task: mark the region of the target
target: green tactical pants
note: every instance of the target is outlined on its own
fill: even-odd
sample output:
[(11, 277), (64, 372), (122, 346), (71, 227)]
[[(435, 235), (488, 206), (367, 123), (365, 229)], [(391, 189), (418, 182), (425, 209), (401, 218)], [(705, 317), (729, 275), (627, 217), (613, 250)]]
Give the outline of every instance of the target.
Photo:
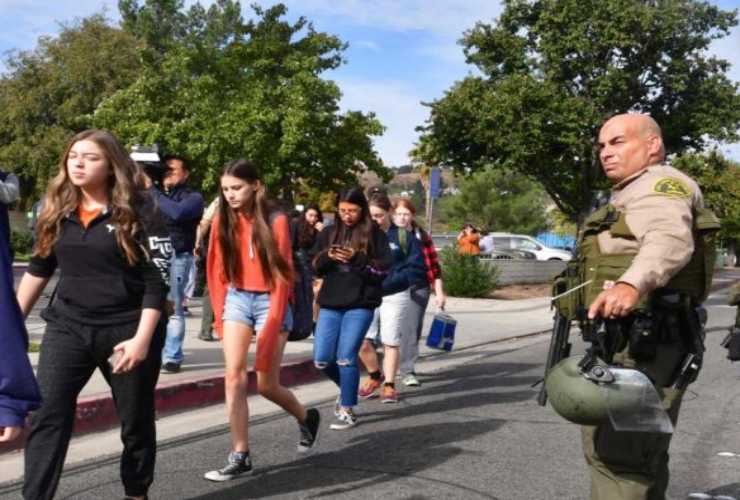
[[(664, 500), (669, 478), (668, 463), (668, 451), (672, 434), (636, 432), (616, 432), (609, 421), (598, 426), (582, 426), (582, 438), (584, 454), (591, 476), (591, 500)], [(654, 381), (659, 390), (665, 408), (674, 426), (676, 425), (683, 392), (668, 387), (672, 382), (678, 368), (686, 355), (686, 350), (682, 342), (660, 345), (656, 358), (648, 363), (637, 362), (629, 356), (626, 349), (614, 356), (614, 362), (628, 368), (640, 368)]]

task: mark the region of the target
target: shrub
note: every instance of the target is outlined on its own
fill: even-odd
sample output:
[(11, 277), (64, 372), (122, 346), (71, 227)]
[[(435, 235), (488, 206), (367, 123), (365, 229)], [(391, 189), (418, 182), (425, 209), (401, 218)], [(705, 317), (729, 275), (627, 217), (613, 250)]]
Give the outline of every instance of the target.
[(446, 293), (452, 296), (473, 298), (488, 297), (491, 292), (497, 288), (500, 271), (495, 265), (483, 263), (477, 256), (459, 254), (455, 247), (446, 247), (440, 253), (441, 261), (443, 270), (444, 286)]
[(11, 246), (17, 256), (26, 256), (32, 253), (33, 239), (32, 234), (27, 231), (17, 231), (13, 230), (11, 233)]

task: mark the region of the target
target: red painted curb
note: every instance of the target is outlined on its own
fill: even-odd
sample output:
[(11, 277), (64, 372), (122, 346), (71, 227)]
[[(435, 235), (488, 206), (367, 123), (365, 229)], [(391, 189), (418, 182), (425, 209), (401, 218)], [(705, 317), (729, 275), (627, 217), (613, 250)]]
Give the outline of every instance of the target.
[[(155, 390), (155, 403), (158, 417), (182, 411), (224, 402), (224, 376), (211, 376), (209, 377), (158, 384)], [(74, 435), (100, 431), (119, 426), (119, 421), (111, 393), (78, 399), (75, 421)], [(315, 367), (312, 359), (284, 365), (281, 369), (281, 381), (284, 386), (289, 387), (312, 382), (322, 377), (322, 373)], [(0, 453), (21, 449), (25, 444), (28, 432), (27, 427), (22, 437), (11, 443), (0, 443)], [(255, 370), (250, 370), (248, 380), (248, 395), (257, 393)]]

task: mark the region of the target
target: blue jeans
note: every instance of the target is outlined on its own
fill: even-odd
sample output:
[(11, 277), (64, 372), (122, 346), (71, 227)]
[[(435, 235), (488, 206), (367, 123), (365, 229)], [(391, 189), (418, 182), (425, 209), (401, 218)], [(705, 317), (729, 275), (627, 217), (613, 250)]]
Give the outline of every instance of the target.
[(320, 308), (318, 319), (315, 331), (314, 352), (314, 363), (319, 368), (340, 388), (340, 404), (345, 407), (352, 407), (357, 405), (357, 400), (360, 376), (357, 363), (358, 353), (373, 317), (373, 309), (360, 308), (344, 310), (325, 308)]
[(167, 333), (164, 347), (162, 355), (162, 363), (172, 363), (181, 364), (184, 358), (182, 350), (182, 346), (185, 333), (185, 319), (183, 306), (183, 302), (185, 295), (185, 288), (187, 284), (189, 274), (193, 261), (193, 254), (184, 252), (173, 255), (170, 270), (170, 289), (168, 299), (174, 303), (174, 311), (167, 324)]

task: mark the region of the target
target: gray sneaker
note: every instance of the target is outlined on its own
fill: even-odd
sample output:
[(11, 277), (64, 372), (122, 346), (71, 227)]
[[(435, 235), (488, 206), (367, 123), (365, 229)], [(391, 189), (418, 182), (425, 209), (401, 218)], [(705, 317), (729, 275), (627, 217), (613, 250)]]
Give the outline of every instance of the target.
[(403, 377), (403, 383), (405, 386), (412, 387), (418, 387), (422, 385), (414, 373), (410, 373)]
[(207, 472), (204, 476), (205, 479), (216, 482), (223, 482), (232, 480), (240, 476), (251, 475), (252, 471), (252, 465), (250, 456), (248, 455), (244, 458), (240, 458), (238, 453), (232, 452), (229, 455), (227, 465), (221, 469)]
[(335, 430), (345, 430), (349, 429), (353, 427), (357, 424), (357, 417), (354, 412), (351, 408), (340, 408), (339, 414), (334, 422), (330, 425), (330, 429)]

